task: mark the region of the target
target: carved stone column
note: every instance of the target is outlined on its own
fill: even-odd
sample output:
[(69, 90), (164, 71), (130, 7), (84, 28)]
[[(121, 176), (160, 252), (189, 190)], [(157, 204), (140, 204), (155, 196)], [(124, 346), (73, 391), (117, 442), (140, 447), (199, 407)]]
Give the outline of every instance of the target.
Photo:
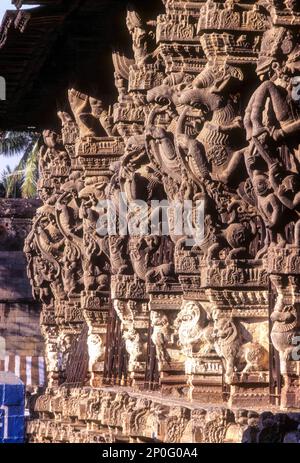
[[(206, 274), (207, 278), (206, 282), (207, 288), (205, 292), (211, 304), (210, 311), (213, 321), (213, 339), (215, 351), (222, 361), (223, 367), (224, 395), (232, 406), (245, 406), (251, 402), (255, 405), (265, 405), (269, 403), (269, 338), (267, 274), (259, 261), (227, 261), (225, 266), (222, 262), (215, 262)], [(220, 286), (226, 286), (226, 290), (219, 290)]]
[(180, 347), (176, 322), (182, 301), (182, 290), (178, 283), (163, 283), (160, 285), (147, 284), (147, 289), (150, 296), (150, 300), (149, 305), (150, 309), (151, 341), (155, 347), (158, 374), (159, 387), (163, 394), (177, 396), (187, 396), (187, 389), (184, 363), (184, 359)]
[(81, 306), (82, 306), (85, 320), (88, 326), (88, 337), (87, 341), (89, 357), (89, 362), (90, 384), (93, 387), (98, 387), (102, 385), (104, 369), (104, 364), (106, 344), (107, 334), (108, 316), (110, 304), (108, 297), (96, 292), (90, 291), (82, 293)]
[(128, 361), (127, 365), (129, 382), (132, 386), (143, 386), (145, 379), (147, 356), (147, 348), (149, 324), (149, 311), (147, 294), (144, 282), (140, 280), (135, 276), (125, 275), (112, 276), (112, 301), (114, 309), (121, 323), (121, 333), (128, 356)]

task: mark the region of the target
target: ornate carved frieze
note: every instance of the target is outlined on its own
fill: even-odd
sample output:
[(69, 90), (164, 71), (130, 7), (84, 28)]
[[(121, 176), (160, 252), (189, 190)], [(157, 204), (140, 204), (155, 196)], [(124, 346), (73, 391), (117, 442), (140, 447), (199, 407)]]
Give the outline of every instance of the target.
[[(190, 436), (200, 442), (223, 442), (232, 435), (241, 437), (248, 424), (258, 418), (242, 413), (236, 418), (222, 408), (209, 412), (183, 406), (173, 407), (146, 397), (135, 398), (121, 389), (123, 385), (160, 391), (174, 399), (231, 406), (299, 408), (299, 285), (300, 261), (299, 80), (299, 8), (294, 1), (262, 1), (164, 0), (165, 11), (156, 17), (146, 18), (130, 6), (125, 20), (132, 45), (131, 58), (116, 48), (113, 54), (114, 76), (117, 100), (108, 101), (96, 91), (84, 93), (74, 85), (65, 97), (71, 113), (60, 111), (61, 133), (46, 130), (40, 156), (41, 177), (39, 190), (43, 205), (38, 211), (25, 246), (33, 292), (43, 303), (41, 322), (44, 332), (50, 386), (56, 386), (77, 375), (82, 394), (79, 411), (75, 406), (76, 389), (66, 401), (66, 415), (101, 424), (98, 432), (92, 426), (75, 432), (60, 418), (44, 432), (48, 440), (87, 441), (96, 438), (112, 441), (119, 432), (133, 440), (151, 436), (167, 442), (182, 442)], [(41, 420), (30, 424), (32, 441), (39, 439), (46, 424)], [(75, 357), (80, 360), (70, 377), (69, 367)], [(115, 385), (121, 388), (115, 396), (108, 388)], [(109, 434), (111, 427), (118, 429), (114, 435)], [(107, 390), (97, 389), (105, 383)], [(93, 389), (83, 388), (89, 382)]]

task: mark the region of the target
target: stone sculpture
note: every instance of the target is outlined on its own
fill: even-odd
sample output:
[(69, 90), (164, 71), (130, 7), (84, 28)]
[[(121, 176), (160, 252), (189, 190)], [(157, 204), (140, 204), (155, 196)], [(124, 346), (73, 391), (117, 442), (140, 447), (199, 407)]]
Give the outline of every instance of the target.
[[(256, 408), (271, 405), (299, 409), (299, 365), (294, 350), (299, 328), (300, 229), (299, 100), (299, 41), (300, 11), (295, 1), (163, 1), (165, 14), (146, 19), (132, 6), (128, 7), (126, 23), (132, 45), (132, 56), (127, 58), (121, 50), (114, 50), (113, 61), (118, 99), (106, 110), (100, 88), (85, 95), (75, 86), (69, 89), (68, 100), (73, 114), (60, 110), (61, 132), (45, 131), (40, 160), (41, 181), (39, 187), (43, 207), (39, 209), (25, 247), (34, 294), (43, 304), (41, 320), (45, 336), (49, 387), (59, 387), (72, 372), (72, 361), (81, 350), (82, 364), (88, 354), (86, 370), (78, 368), (84, 396), (84, 386), (124, 385), (140, 390), (157, 389), (173, 397), (191, 400), (196, 403)], [(172, 409), (127, 395), (127, 391), (114, 397), (112, 391), (97, 401), (91, 395), (89, 405), (101, 403), (96, 422), (102, 436), (112, 425), (115, 435), (127, 433), (133, 441), (149, 435), (149, 428), (167, 442), (182, 442), (189, 434), (206, 442), (223, 442), (231, 433), (242, 435), (249, 423), (257, 430), (246, 432), (244, 439), (250, 440), (259, 433), (251, 417), (242, 411), (235, 421), (228, 411), (218, 408), (212, 412), (188, 410), (182, 407)], [(176, 232), (176, 217), (173, 211), (163, 220), (157, 205), (149, 209), (153, 201), (192, 201), (191, 225), (196, 223), (197, 201), (204, 207), (203, 237), (197, 242), (192, 231)], [(169, 236), (159, 236), (152, 232), (121, 234), (118, 227), (123, 221), (143, 225), (157, 214), (159, 226), (168, 223)], [(115, 232), (105, 236), (106, 199), (114, 206)], [(42, 419), (30, 432), (33, 440), (42, 434)], [(137, 200), (142, 200), (148, 209), (142, 217), (138, 211)], [(90, 438), (78, 431), (75, 438), (82, 442)], [(58, 346), (59, 341), (71, 339), (75, 341)], [(123, 212), (125, 202), (135, 206)]]

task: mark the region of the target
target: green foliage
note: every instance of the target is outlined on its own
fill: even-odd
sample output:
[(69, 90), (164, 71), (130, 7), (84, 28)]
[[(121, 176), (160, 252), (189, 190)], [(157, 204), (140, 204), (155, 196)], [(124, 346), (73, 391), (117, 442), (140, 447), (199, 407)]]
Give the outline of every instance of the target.
[(6, 166), (6, 168), (2, 171), (1, 176), (0, 182), (1, 188), (1, 195), (2, 197), (11, 198), (16, 198), (21, 197), (21, 180), (20, 175), (16, 171), (11, 169), (10, 166)]
[(37, 189), (38, 171), (38, 161), (39, 145), (38, 140), (34, 146), (26, 161), (25, 166), (25, 170), (22, 183), (21, 189), (22, 193), (22, 197), (27, 198), (32, 198), (36, 196)]
[(8, 165), (2, 173), (0, 183), (0, 192), (2, 197), (15, 198), (19, 197), (28, 198), (32, 198), (36, 197), (37, 191), (38, 169), (38, 155), (40, 143), (40, 137), (38, 133), (24, 132), (5, 132), (1, 134), (0, 141), (0, 154), (7, 157), (23, 153), (22, 157), (15, 169), (12, 170)]
[(0, 141), (0, 155), (3, 155), (7, 157), (16, 155), (21, 153), (27, 150), (32, 144), (32, 134), (25, 132), (3, 132)]

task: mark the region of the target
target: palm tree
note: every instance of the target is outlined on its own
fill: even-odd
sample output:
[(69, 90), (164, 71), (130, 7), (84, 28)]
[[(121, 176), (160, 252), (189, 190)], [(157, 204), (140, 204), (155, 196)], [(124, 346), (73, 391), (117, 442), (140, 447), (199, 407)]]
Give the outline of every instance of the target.
[(11, 168), (8, 164), (5, 169), (2, 171), (0, 181), (0, 185), (1, 195), (2, 197), (11, 198), (20, 198), (21, 196), (21, 184), (20, 179), (17, 173), (13, 170)]
[(18, 154), (22, 154), (21, 160), (13, 171), (7, 166), (2, 174), (2, 178), (0, 181), (2, 185), (2, 189), (5, 187), (6, 197), (17, 197), (32, 198), (36, 196), (36, 190), (38, 175), (38, 156), (40, 135), (34, 132), (2, 132), (0, 135), (0, 155), (8, 157), (13, 156)]

